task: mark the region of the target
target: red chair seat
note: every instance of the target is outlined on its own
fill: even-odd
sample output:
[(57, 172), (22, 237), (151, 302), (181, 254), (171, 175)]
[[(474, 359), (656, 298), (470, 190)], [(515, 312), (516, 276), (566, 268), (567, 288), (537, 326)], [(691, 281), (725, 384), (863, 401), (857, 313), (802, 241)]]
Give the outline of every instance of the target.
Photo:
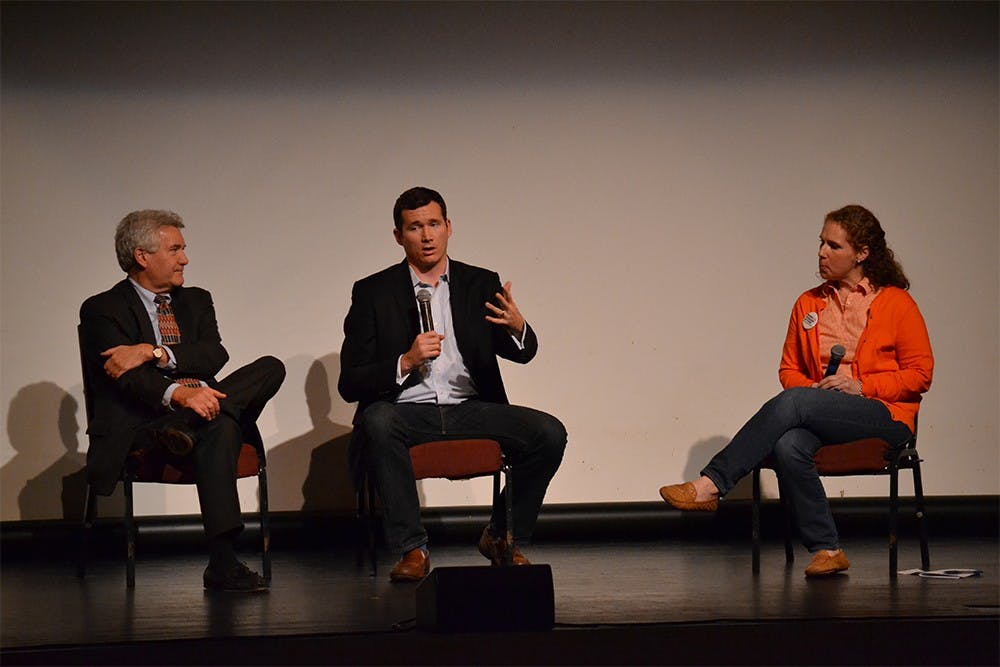
[[(134, 481), (138, 482), (176, 484), (195, 484), (195, 477), (193, 456), (176, 457), (158, 448), (131, 451), (129, 455), (129, 469), (134, 476)], [(237, 464), (237, 478), (257, 476), (259, 468), (258, 450), (251, 444), (243, 443)]]
[[(890, 446), (887, 442), (878, 438), (868, 438), (835, 445), (822, 446), (814, 457), (818, 473), (822, 476), (835, 476), (865, 474), (877, 474), (887, 470), (889, 464), (886, 458)], [(768, 456), (759, 467), (775, 470), (776, 466), (773, 456)]]
[(876, 473), (887, 469), (888, 463), (885, 456), (889, 449), (889, 445), (886, 441), (875, 438), (870, 438), (837, 445), (821, 447), (814, 458), (820, 475), (830, 476), (835, 475), (847, 475), (871, 473)]
[(494, 474), (500, 471), (503, 465), (502, 451), (498, 442), (488, 439), (468, 439), (464, 440), (436, 441), (411, 447), (409, 451), (413, 466), (415, 479), (438, 478), (446, 478), (452, 480), (459, 480)]

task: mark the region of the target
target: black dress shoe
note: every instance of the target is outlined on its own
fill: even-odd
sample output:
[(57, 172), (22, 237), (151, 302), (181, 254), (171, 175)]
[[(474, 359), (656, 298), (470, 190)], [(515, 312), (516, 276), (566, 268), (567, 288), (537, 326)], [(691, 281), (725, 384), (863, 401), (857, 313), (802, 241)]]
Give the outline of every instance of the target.
[(195, 432), (180, 418), (149, 429), (150, 440), (156, 445), (176, 456), (181, 457), (185, 456), (191, 452), (196, 440)]
[(245, 563), (241, 562), (224, 571), (208, 566), (204, 572), (203, 579), (205, 589), (210, 590), (229, 592), (259, 592), (268, 590), (268, 582), (255, 572), (249, 569)]

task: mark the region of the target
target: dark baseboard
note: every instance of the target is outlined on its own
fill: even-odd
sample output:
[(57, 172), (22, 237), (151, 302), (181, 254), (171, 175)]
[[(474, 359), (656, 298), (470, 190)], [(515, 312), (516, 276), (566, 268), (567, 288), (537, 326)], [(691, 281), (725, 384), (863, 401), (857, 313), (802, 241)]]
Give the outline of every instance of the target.
[[(554, 504), (543, 507), (535, 532), (536, 541), (635, 540), (750, 540), (750, 500), (725, 501), (716, 513), (682, 513), (659, 502)], [(997, 538), (1000, 525), (1000, 495), (981, 496), (938, 496), (925, 498), (930, 541), (951, 537)], [(310, 548), (330, 548), (355, 544), (359, 527), (353, 514), (328, 514), (293, 512), (271, 513), (271, 545), (277, 551)], [(0, 522), (0, 553), (3, 559), (50, 557), (71, 558), (76, 554), (81, 525), (76, 521), (50, 520)], [(179, 552), (204, 549), (204, 538), (199, 515), (138, 517), (139, 536), (144, 548), (165, 552)], [(490, 516), (487, 507), (447, 507), (424, 509), (424, 524), (435, 543), (474, 541)], [(885, 498), (832, 499), (830, 503), (842, 537), (885, 535), (887, 527), (888, 504)], [(124, 538), (121, 520), (100, 518), (94, 525), (91, 547), (98, 553), (118, 554)], [(762, 503), (761, 526), (763, 539), (780, 539), (784, 517), (776, 500)], [(905, 498), (900, 507), (900, 539), (916, 535), (912, 501)], [(246, 515), (247, 529), (241, 539), (250, 550), (259, 538), (259, 525), (254, 515)]]

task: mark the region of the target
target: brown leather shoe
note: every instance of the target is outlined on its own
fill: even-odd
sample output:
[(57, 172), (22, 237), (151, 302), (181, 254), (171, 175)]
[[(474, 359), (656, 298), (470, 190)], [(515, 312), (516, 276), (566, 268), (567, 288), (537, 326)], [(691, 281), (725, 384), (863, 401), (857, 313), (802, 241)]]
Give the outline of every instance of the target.
[[(505, 538), (497, 538), (492, 536), (488, 525), (484, 530), (478, 543), (478, 549), (483, 556), (491, 560), (491, 565), (498, 566), (504, 565), (504, 557), (507, 551), (507, 546)], [(512, 558), (513, 565), (530, 565), (530, 561), (515, 546)]]
[(430, 563), (429, 554), (425, 553), (423, 549), (417, 548), (406, 553), (395, 566), (390, 573), (390, 580), (393, 582), (417, 582), (423, 579), (428, 573), (430, 569)]
[(677, 484), (665, 486), (660, 488), (659, 492), (663, 500), (677, 509), (689, 511), (714, 511), (718, 509), (719, 502), (717, 497), (706, 501), (696, 501), (696, 490), (692, 482), (687, 482), (682, 484)]
[(828, 576), (848, 569), (850, 564), (843, 551), (839, 549), (831, 556), (826, 550), (822, 550), (816, 553), (807, 567), (804, 574), (808, 577)]

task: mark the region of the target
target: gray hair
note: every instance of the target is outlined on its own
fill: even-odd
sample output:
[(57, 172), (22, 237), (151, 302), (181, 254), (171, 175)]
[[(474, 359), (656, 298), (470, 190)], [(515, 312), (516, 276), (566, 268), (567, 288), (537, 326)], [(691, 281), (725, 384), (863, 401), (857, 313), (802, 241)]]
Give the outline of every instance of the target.
[(115, 235), (115, 249), (119, 265), (127, 274), (140, 269), (134, 258), (135, 249), (141, 249), (147, 252), (154, 253), (159, 250), (159, 231), (162, 227), (171, 226), (179, 229), (184, 227), (184, 223), (179, 215), (173, 212), (164, 210), (139, 210), (127, 214), (118, 224)]

